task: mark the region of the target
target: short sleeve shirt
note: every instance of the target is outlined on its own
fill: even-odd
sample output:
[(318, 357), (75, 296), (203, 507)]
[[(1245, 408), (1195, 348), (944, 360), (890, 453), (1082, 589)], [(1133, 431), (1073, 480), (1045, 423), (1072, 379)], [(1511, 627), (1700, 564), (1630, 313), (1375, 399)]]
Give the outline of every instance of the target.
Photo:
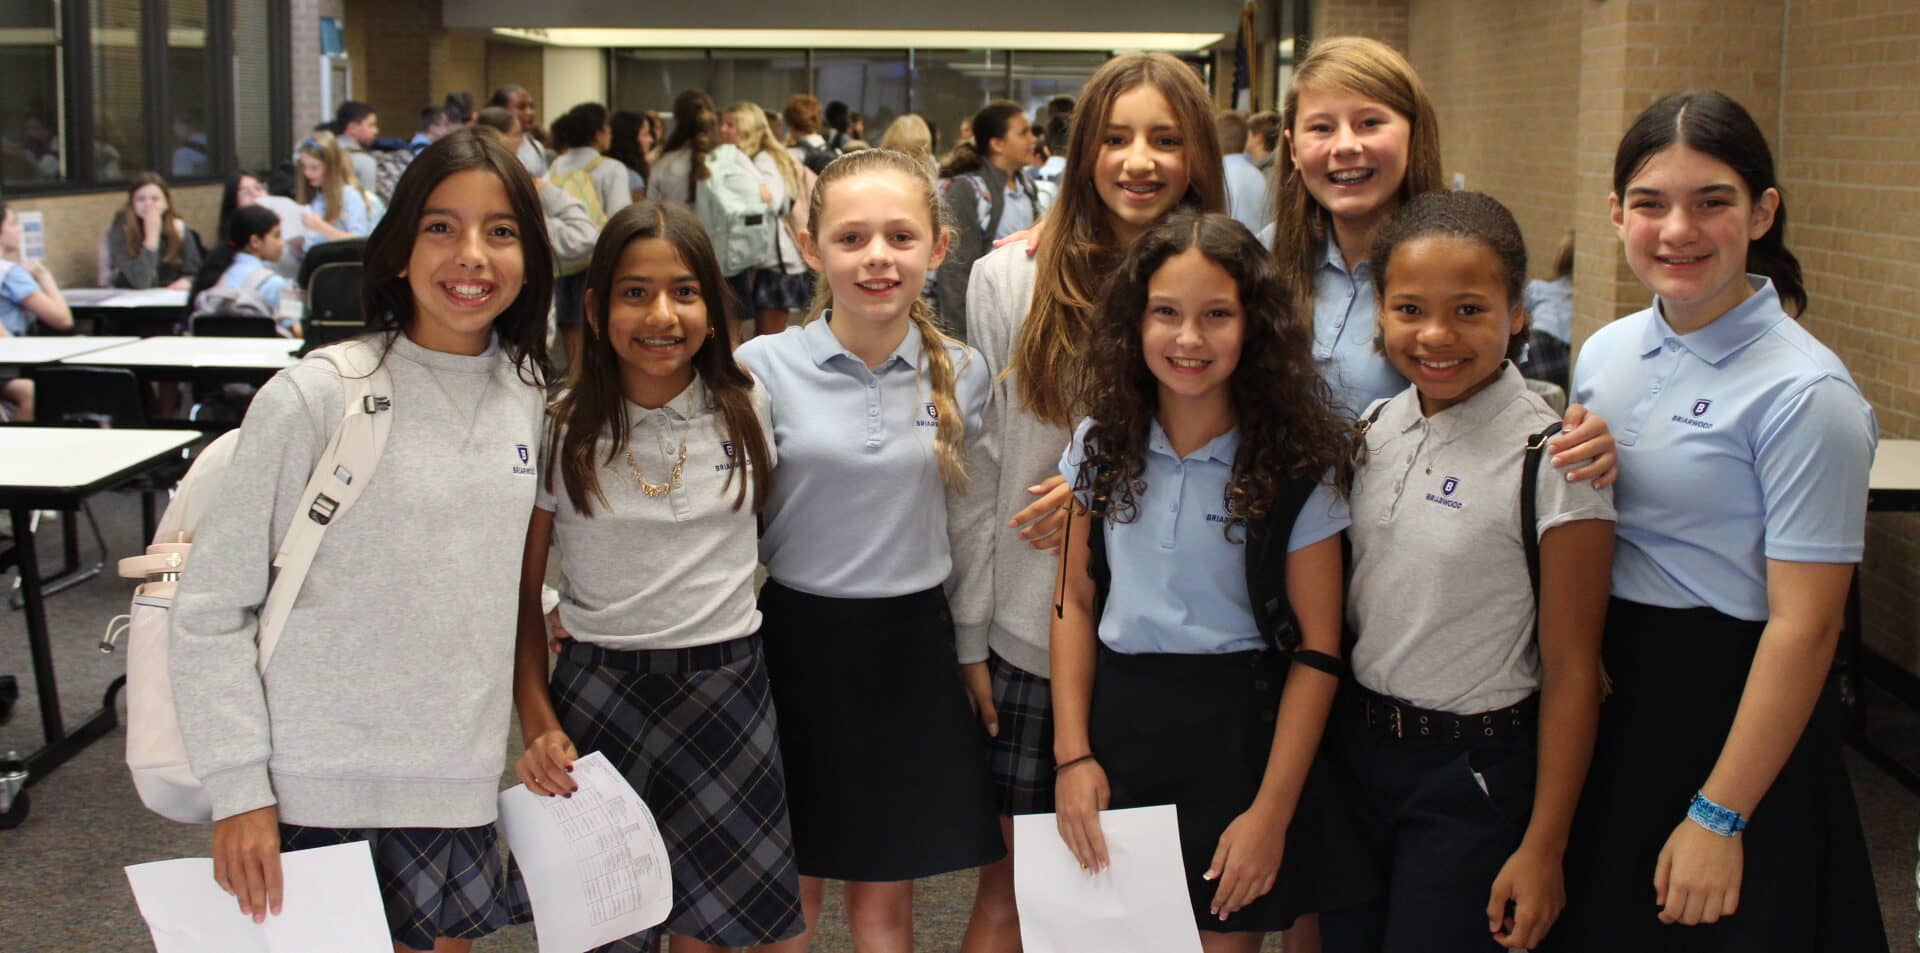
[(1356, 419), (1364, 409), (1403, 390), (1409, 383), (1375, 346), (1378, 326), (1378, 305), (1373, 286), (1370, 263), (1362, 261), (1349, 272), (1337, 244), (1328, 239), (1325, 256), (1314, 277), (1314, 325), (1313, 360), (1331, 388), (1335, 400), (1334, 412)]
[[(846, 348), (830, 330), (831, 314), (798, 328), (754, 338), (741, 346), (736, 356), (766, 386), (781, 467), (767, 503), (760, 551), (771, 578), (794, 589), (831, 598), (884, 598), (921, 592), (945, 584), (954, 566), (949, 538), (947, 492), (935, 457), (938, 414), (923, 367), (926, 359), (919, 330), (912, 325), (896, 351), (875, 370)], [(956, 382), (956, 398), (970, 443), (980, 437), (991, 390), (990, 375), (980, 352), (951, 340), (945, 344)]]
[[(1245, 533), (1238, 528), (1228, 539), (1227, 491), (1240, 438), (1236, 427), (1183, 457), (1176, 454), (1158, 421), (1149, 424), (1147, 451), (1130, 521), (1106, 523), (1105, 543), (1111, 583), (1097, 634), (1110, 649), (1127, 654), (1219, 654), (1266, 648), (1253, 613), (1246, 583)], [(1337, 534), (1349, 524), (1346, 509), (1330, 486), (1321, 486), (1311, 495), (1296, 518), (1287, 549), (1292, 553)], [(1060, 459), (1060, 473), (1076, 486), (1092, 421), (1083, 421)]]
[[(628, 402), (628, 452), (597, 468), (603, 501), (590, 495), (591, 515), (582, 515), (570, 500), (559, 468), (543, 459), (541, 480), (535, 506), (554, 513), (554, 548), (563, 580), (560, 620), (579, 640), (619, 649), (677, 649), (728, 641), (757, 631), (760, 624), (754, 589), (758, 542), (751, 481), (744, 502), (735, 509), (739, 486), (755, 467), (775, 465), (771, 445), (767, 461), (754, 461), (730, 439), (723, 416), (699, 376), (679, 395), (656, 410)], [(664, 495), (648, 496), (637, 482), (668, 483), (683, 446), (686, 454), (678, 482)], [(753, 403), (764, 434), (773, 433), (764, 391), (756, 386)], [(603, 436), (594, 459), (605, 462), (608, 443)]]
[(1770, 280), (1749, 274), (1752, 296), (1693, 333), (1679, 334), (1665, 321), (1659, 304), (1614, 322), (1587, 340), (1576, 366), (1573, 397), (1609, 420), (1621, 460), (1615, 499), (1619, 514), (1612, 594), (1623, 599), (1661, 607), (1708, 607), (1741, 620), (1767, 619), (1766, 561), (1854, 563), (1862, 559), (1869, 476), (1879, 431), (1872, 410), (1839, 358), (1784, 312)]
[(37, 282), (25, 267), (12, 262), (0, 260), (0, 323), (10, 335), (19, 336), (26, 334), (35, 317), (23, 307), (24, 300), (41, 289)]
[[(1470, 715), (1516, 704), (1539, 689), (1540, 666), (1535, 637), (1536, 599), (1526, 565), (1520, 503), (1527, 440), (1559, 419), (1509, 363), (1495, 380), (1463, 402), (1428, 417), (1421, 412), (1417, 390), (1411, 386), (1387, 402), (1366, 432), (1367, 453), (1351, 491), (1353, 572), (1347, 599), (1349, 624), (1359, 636), (1350, 661), (1357, 680), (1368, 689), (1426, 708)], [(1589, 482), (1569, 483), (1543, 456), (1536, 479), (1536, 531), (1542, 538), (1555, 527), (1577, 520), (1613, 520), (1611, 490), (1594, 490)]]

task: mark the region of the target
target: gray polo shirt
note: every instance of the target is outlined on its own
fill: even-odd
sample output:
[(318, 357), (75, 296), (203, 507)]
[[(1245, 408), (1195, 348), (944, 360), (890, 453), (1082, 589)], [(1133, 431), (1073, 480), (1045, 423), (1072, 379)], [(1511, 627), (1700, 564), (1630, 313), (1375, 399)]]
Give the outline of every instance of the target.
[[(752, 584), (759, 550), (751, 491), (739, 511), (733, 508), (739, 480), (747, 477), (744, 451), (729, 440), (723, 417), (697, 374), (688, 388), (661, 408), (649, 410), (628, 402), (629, 449), (642, 477), (654, 485), (667, 482), (684, 441), (687, 453), (680, 480), (665, 496), (647, 496), (640, 490), (624, 453), (598, 469), (599, 485), (610, 506), (594, 500), (591, 516), (582, 516), (571, 503), (556, 469), (551, 493), (543, 480), (534, 505), (555, 514), (554, 548), (562, 578), (561, 622), (580, 640), (617, 649), (675, 649), (718, 643), (749, 635), (761, 626)], [(773, 466), (773, 431), (764, 387), (755, 387), (754, 406), (768, 444), (769, 458), (751, 466)], [(604, 439), (597, 458), (605, 459)]]
[[(1421, 412), (1414, 386), (1391, 398), (1366, 434), (1367, 454), (1351, 495), (1354, 574), (1348, 595), (1348, 619), (1359, 636), (1350, 661), (1357, 678), (1366, 688), (1427, 708), (1467, 714), (1507, 707), (1538, 691), (1540, 666), (1534, 635), (1536, 608), (1525, 561), (1519, 511), (1523, 459), (1526, 439), (1560, 418), (1526, 386), (1520, 372), (1508, 363), (1493, 382), (1463, 403), (1426, 418)], [(1615, 520), (1611, 490), (1594, 490), (1588, 482), (1570, 483), (1543, 457), (1537, 481), (1537, 528), (1542, 539), (1553, 528), (1575, 520)]]

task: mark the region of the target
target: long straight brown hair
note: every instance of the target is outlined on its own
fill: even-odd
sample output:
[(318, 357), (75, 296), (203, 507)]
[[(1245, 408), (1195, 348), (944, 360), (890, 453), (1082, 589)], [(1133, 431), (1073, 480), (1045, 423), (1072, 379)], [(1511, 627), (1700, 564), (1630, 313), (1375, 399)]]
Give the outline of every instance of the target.
[[(1383, 42), (1361, 37), (1335, 37), (1316, 42), (1295, 71), (1282, 103), (1282, 129), (1295, 136), (1301, 90), (1336, 90), (1354, 93), (1388, 107), (1411, 123), (1405, 177), (1394, 199), (1396, 207), (1404, 205), (1411, 197), (1443, 187), (1437, 115), (1420, 79), (1404, 56)], [(1286, 139), (1275, 156), (1275, 233), (1273, 249), (1283, 277), (1296, 296), (1296, 314), (1300, 320), (1312, 321), (1313, 282), (1332, 226), (1330, 213), (1310, 194), (1292, 157), (1291, 139)]]
[(1133, 89), (1149, 84), (1166, 98), (1179, 126), (1188, 179), (1188, 189), (1176, 206), (1212, 212), (1225, 210), (1224, 169), (1209, 98), (1192, 67), (1165, 53), (1135, 53), (1112, 58), (1090, 79), (1071, 117), (1072, 132), (1059, 192), (1040, 242), (1032, 304), (1014, 343), (1008, 374), (1016, 374), (1019, 405), (1037, 418), (1064, 427), (1086, 409), (1074, 406), (1083, 385), (1084, 367), (1100, 285), (1117, 266), (1124, 251), (1112, 230), (1109, 211), (1095, 189), (1096, 166), (1113, 101)]
[(144, 243), (144, 229), (140, 219), (133, 211), (133, 196), (139, 189), (150, 185), (159, 189), (167, 206), (161, 221), (161, 241), (158, 257), (161, 262), (177, 265), (181, 264), (183, 251), (183, 228), (175, 209), (172, 193), (164, 178), (153, 172), (144, 172), (135, 176), (127, 192), (128, 201), (121, 215), (122, 239), (129, 254), (138, 256)]
[[(599, 469), (625, 453), (631, 426), (621, 383), (620, 362), (607, 333), (612, 288), (623, 251), (634, 241), (657, 239), (667, 242), (698, 279), (711, 333), (691, 360), (724, 422), (727, 437), (739, 455), (725, 485), (734, 485), (734, 476), (740, 475), (733, 506), (736, 511), (747, 504), (750, 485), (754, 513), (763, 508), (770, 486), (768, 438), (752, 405), (753, 378), (734, 360), (728, 291), (706, 232), (691, 211), (676, 203), (641, 200), (630, 204), (610, 218), (597, 241), (588, 271), (588, 316), (582, 324), (580, 359), (569, 373), (568, 386), (550, 408), (546, 481), (550, 493), (556, 469), (561, 473), (568, 500), (582, 516), (592, 516), (593, 501), (611, 507), (599, 483)], [(603, 459), (594, 451), (604, 437), (606, 452)]]

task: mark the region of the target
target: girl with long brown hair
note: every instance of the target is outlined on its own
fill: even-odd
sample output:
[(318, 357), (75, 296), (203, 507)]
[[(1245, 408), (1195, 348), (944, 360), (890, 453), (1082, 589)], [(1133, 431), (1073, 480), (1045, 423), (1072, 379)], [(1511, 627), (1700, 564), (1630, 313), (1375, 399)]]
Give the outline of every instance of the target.
[(304, 244), (308, 250), (325, 242), (368, 236), (372, 228), (373, 220), (366, 193), (359, 187), (349, 168), (344, 154), (330, 133), (318, 132), (297, 149), (300, 173), (295, 200), (308, 208), (301, 217), (308, 233)]
[(116, 221), (107, 238), (111, 286), (140, 289), (165, 287), (183, 290), (188, 288), (201, 263), (202, 253), (198, 243), (190, 237), (188, 226), (175, 212), (172, 194), (165, 180), (157, 174), (149, 172), (137, 175), (128, 190), (128, 202), (116, 217)]

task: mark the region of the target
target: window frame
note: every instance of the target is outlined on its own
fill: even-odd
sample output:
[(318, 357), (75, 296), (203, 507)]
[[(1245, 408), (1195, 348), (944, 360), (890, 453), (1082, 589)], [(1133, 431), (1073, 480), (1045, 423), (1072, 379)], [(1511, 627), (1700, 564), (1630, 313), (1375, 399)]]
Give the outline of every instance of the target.
[[(143, 133), (151, 162), (173, 187), (219, 184), (240, 165), (235, 155), (237, 98), (230, 66), (235, 47), (232, 12), (228, 0), (208, 0), (206, 53), (212, 64), (210, 80), (211, 101), (206, 104), (209, 139), (215, 153), (215, 172), (208, 176), (174, 178), (159, 167), (171, 152), (167, 49), (169, 0), (141, 0), (141, 81), (147, 91)], [(62, 145), (66, 175), (62, 181), (0, 181), (0, 191), (8, 200), (117, 192), (125, 189), (129, 180), (105, 181), (96, 178), (94, 159), (94, 91), (91, 11), (86, 0), (62, 0), (59, 10), (62, 98)], [(269, 43), (269, 126), (274, 143), (291, 142), (292, 77), (290, 0), (267, 0)]]

